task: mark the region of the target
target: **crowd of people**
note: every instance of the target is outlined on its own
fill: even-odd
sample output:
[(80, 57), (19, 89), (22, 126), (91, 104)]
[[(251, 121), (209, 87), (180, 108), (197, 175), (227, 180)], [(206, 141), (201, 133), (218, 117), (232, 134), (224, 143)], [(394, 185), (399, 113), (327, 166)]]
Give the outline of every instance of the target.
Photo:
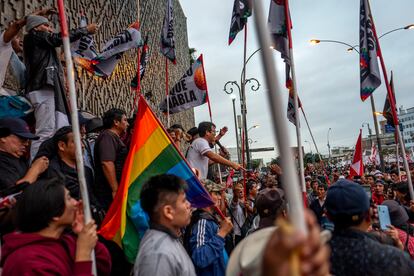
[[(170, 139), (186, 159), (215, 205), (194, 210), (186, 198), (187, 182), (174, 175), (162, 174), (151, 177), (144, 185), (140, 194), (141, 206), (148, 216), (150, 227), (142, 238), (135, 263), (129, 264), (116, 244), (101, 237), (98, 230), (118, 190), (133, 131), (134, 118), (128, 118), (124, 110), (117, 108), (108, 109), (101, 118), (78, 112), (83, 149), (85, 177), (93, 220), (85, 225), (76, 160), (74, 134), (67, 116), (65, 93), (64, 67), (56, 49), (62, 45), (60, 34), (54, 32), (47, 18), (55, 10), (45, 9), (14, 22), (0, 35), (0, 81), (2, 97), (24, 97), (33, 108), (33, 113), (4, 116), (0, 119), (0, 207), (1, 263), (2, 275), (90, 275), (92, 271), (92, 251), (95, 255), (97, 275), (226, 275), (263, 275), (414, 275), (414, 202), (410, 197), (408, 184), (403, 176), (414, 171), (400, 171), (397, 163), (381, 172), (377, 166), (367, 167), (365, 175), (350, 177), (348, 167), (325, 166), (322, 161), (317, 168), (310, 164), (305, 170), (307, 235), (292, 228), (288, 221), (289, 207), (284, 190), (289, 181), (283, 178), (283, 169), (274, 161), (264, 171), (247, 170), (241, 165), (231, 161), (229, 152), (219, 141), (227, 133), (227, 126), (216, 132), (216, 125), (211, 122), (203, 122), (187, 131), (177, 123), (166, 130)], [(70, 36), (72, 41), (97, 31), (97, 24), (91, 24), (86, 27), (73, 30)], [(382, 230), (377, 205), (388, 207), (391, 223)], [(21, 30), (25, 26), (26, 32), (23, 38)]]

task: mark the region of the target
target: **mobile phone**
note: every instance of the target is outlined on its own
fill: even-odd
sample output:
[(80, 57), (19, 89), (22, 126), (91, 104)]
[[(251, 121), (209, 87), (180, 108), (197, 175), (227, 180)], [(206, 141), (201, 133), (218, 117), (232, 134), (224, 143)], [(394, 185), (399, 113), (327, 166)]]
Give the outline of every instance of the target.
[(368, 196), (368, 197), (371, 201), (372, 197), (372, 193), (371, 186), (369, 185), (361, 185)]
[(390, 217), (388, 207), (385, 205), (379, 205), (377, 206), (379, 221), (381, 230), (387, 230), (390, 229), (386, 226), (391, 225)]

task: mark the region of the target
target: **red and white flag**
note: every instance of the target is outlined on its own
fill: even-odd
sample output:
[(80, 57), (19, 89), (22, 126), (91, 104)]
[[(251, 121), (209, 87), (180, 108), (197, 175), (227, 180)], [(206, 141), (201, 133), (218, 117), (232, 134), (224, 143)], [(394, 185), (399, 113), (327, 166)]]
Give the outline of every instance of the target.
[(235, 173), (234, 170), (230, 170), (226, 181), (226, 188), (231, 188), (233, 184), (233, 177)]
[(357, 176), (355, 175), (362, 176), (364, 172), (362, 154), (362, 130), (360, 130), (360, 131), (356, 145), (354, 154), (352, 164), (350, 168), (350, 177)]
[(377, 149), (375, 144), (373, 144), (371, 150), (370, 160), (373, 164), (377, 164), (378, 163), (377, 160)]

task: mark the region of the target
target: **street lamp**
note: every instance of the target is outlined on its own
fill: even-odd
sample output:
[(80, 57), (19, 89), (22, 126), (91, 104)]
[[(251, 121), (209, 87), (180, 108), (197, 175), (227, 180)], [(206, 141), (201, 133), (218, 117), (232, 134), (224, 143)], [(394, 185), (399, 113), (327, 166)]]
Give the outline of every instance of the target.
[(307, 140), (304, 140), (305, 143), (308, 143), (309, 147), (310, 153), (313, 154), (312, 151), (311, 143)]
[(371, 149), (373, 146), (372, 135), (372, 131), (369, 125), (369, 123), (365, 122), (363, 124), (362, 122), (362, 127), (363, 129), (364, 125), (367, 125), (368, 129), (369, 136)]
[(259, 142), (257, 140), (253, 140), (250, 138), (249, 137), (249, 141), (248, 141), (250, 145), (254, 143), (255, 143)]
[(252, 126), (246, 131), (248, 132), (253, 129), (255, 128), (259, 128), (260, 126), (261, 125), (257, 124)]
[(233, 94), (231, 94), (230, 97), (232, 100), (233, 109), (234, 123), (235, 127), (236, 143), (236, 148), (238, 161), (239, 165), (241, 163), (240, 152), (239, 138), (238, 135), (237, 126), (236, 109), (235, 104), (236, 96)]
[(305, 143), (308, 143), (310, 151), (312, 163), (313, 165), (315, 162), (315, 158), (313, 154), (312, 149), (311, 143), (307, 140), (304, 140)]
[[(356, 51), (359, 55), (359, 51), (355, 48), (360, 46), (358, 45), (352, 45), (342, 41), (334, 40), (327, 40), (315, 39), (311, 39), (310, 42), (310, 44), (314, 45), (318, 44), (322, 42), (328, 42), (342, 44), (348, 46), (347, 51), (349, 52)], [(405, 26), (393, 29), (379, 36), (378, 39), (380, 39), (385, 36), (391, 33), (401, 30), (409, 30), (414, 29), (414, 24), (410, 24)]]
[[(373, 115), (374, 124), (375, 126), (376, 136), (381, 166), (382, 171), (385, 171), (385, 166), (382, 151), (382, 147), (379, 135), (379, 131), (377, 117), (375, 113), (375, 104), (373, 94), (371, 94), (370, 98)], [(351, 47), (347, 49), (348, 52), (355, 51), (359, 54), (359, 51), (355, 48), (359, 46), (357, 45), (352, 46), (351, 44), (342, 41), (334, 40), (329, 40), (311, 39), (310, 42), (313, 46), (322, 42), (327, 42), (340, 44), (345, 45)], [(394, 29), (387, 32), (378, 37), (378, 39), (379, 39), (389, 34), (399, 30), (403, 30), (414, 29), (414, 24), (411, 24), (406, 26)]]
[(329, 127), (327, 134), (327, 139), (328, 155), (329, 156), (328, 162), (329, 166), (331, 163), (331, 152), (330, 148), (329, 135), (332, 129), (330, 128)]
[[(242, 120), (244, 132), (244, 137), (245, 141), (248, 141), (247, 118), (247, 113), (246, 100), (245, 91), (246, 85), (250, 85), (250, 89), (253, 91), (257, 91), (260, 87), (260, 82), (255, 78), (243, 79), (243, 73), (245, 69), (245, 65), (243, 68), (241, 80), (240, 85), (235, 81), (229, 81), (225, 83), (224, 88), (224, 92), (230, 95), (235, 92), (235, 89), (237, 89), (239, 93), (240, 99), (241, 111), (243, 120)], [(247, 168), (250, 168), (250, 166), (249, 143), (245, 143), (246, 157)], [(258, 49), (250, 56), (248, 60), (256, 53), (261, 49)]]

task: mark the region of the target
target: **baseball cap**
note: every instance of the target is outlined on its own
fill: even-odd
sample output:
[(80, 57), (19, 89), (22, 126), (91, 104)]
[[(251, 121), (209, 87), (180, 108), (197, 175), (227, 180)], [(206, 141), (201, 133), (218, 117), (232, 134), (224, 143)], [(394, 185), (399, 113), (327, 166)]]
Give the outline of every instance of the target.
[(396, 183), (394, 187), (395, 187), (395, 190), (403, 194), (407, 194), (409, 193), (409, 189), (408, 184), (407, 182), (398, 182), (400, 183)]
[(7, 129), (10, 133), (22, 138), (33, 140), (35, 140), (39, 139), (39, 137), (31, 133), (27, 124), (25, 121), (19, 118), (9, 117), (5, 118), (0, 119), (0, 128)]
[(366, 193), (362, 187), (358, 184), (349, 180), (343, 179), (339, 179), (336, 183), (329, 187), (325, 204), (326, 209), (328, 214), (334, 222), (336, 218), (340, 219), (342, 218), (346, 219), (349, 218), (353, 221), (359, 220), (369, 209), (370, 204), (369, 199)]
[(276, 217), (278, 213), (284, 206), (285, 202), (284, 197), (284, 192), (280, 189), (270, 188), (266, 188), (259, 192), (256, 198), (255, 205), (257, 211), (260, 217), (259, 228), (263, 228), (273, 226)]
[(407, 213), (402, 206), (398, 204), (399, 203), (394, 200), (387, 200), (382, 203), (382, 204), (388, 207), (390, 218), (392, 225), (397, 226), (397, 227), (406, 224), (409, 219), (409, 217)]
[(196, 127), (194, 127), (190, 129), (186, 132), (190, 135), (193, 136), (194, 136), (198, 134), (198, 128)]
[(202, 183), (205, 188), (209, 193), (214, 192), (220, 192), (224, 190), (225, 188), (225, 186), (214, 182), (208, 179), (205, 179), (201, 180)]

